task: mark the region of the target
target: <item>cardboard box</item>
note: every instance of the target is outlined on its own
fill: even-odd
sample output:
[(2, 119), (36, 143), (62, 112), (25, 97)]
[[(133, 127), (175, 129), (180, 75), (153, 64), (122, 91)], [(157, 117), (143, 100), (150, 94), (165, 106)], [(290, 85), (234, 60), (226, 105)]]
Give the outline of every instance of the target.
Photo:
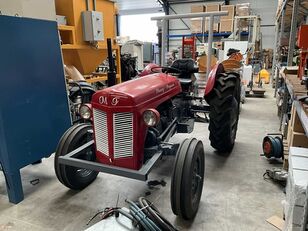
[(202, 31), (202, 19), (198, 18), (194, 19), (191, 19), (191, 33), (201, 33)]
[(234, 19), (235, 11), (235, 6), (233, 5), (223, 5), (225, 6), (221, 6), (221, 11), (228, 11), (228, 15), (226, 16), (221, 16), (221, 20)]
[[(209, 31), (209, 19), (207, 18), (206, 17), (205, 22), (204, 29), (205, 27), (204, 31), (207, 32)], [(218, 32), (219, 30), (219, 23), (214, 23), (213, 26), (213, 32)]]
[(232, 19), (228, 19), (230, 20), (221, 20), (220, 23), (219, 32), (233, 32), (233, 30), (234, 20)]
[(249, 16), (250, 14), (250, 4), (248, 3), (244, 3), (240, 4), (237, 4), (236, 7), (236, 16)]
[[(194, 18), (196, 19), (191, 19), (191, 33), (201, 33), (202, 31), (202, 19), (200, 18)], [(205, 10), (205, 9), (204, 5), (193, 5), (195, 6), (191, 6), (191, 13), (197, 13), (204, 12)]]
[(205, 8), (206, 9), (205, 12), (211, 12), (220, 11), (220, 4), (208, 4), (210, 5), (206, 5)]
[(204, 5), (193, 5), (195, 6), (191, 6), (191, 13), (194, 13), (205, 12), (205, 8)]

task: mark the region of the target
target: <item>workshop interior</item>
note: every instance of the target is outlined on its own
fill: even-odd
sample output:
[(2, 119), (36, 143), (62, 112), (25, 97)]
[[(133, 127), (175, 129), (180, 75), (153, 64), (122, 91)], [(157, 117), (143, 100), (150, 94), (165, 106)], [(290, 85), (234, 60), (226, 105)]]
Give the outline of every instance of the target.
[(97, 0), (0, 0), (0, 230), (120, 230), (172, 231), (183, 230), (227, 230), (308, 231), (308, 0), (300, 0)]

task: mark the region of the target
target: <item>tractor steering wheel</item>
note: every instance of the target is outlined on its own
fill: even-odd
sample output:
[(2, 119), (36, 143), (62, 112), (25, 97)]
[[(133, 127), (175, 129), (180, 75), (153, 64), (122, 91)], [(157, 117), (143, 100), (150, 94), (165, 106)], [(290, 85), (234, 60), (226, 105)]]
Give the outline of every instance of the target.
[(182, 71), (180, 69), (172, 67), (158, 66), (160, 67), (155, 67), (151, 68), (151, 72), (156, 73), (181, 73)]

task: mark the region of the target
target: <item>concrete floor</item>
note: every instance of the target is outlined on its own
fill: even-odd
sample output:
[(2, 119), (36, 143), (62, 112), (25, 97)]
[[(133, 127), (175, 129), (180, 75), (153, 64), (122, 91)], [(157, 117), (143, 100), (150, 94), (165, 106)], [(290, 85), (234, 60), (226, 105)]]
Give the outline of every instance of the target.
[[(243, 106), (240, 118), (237, 140), (233, 152), (228, 156), (220, 156), (209, 146), (207, 124), (196, 124), (194, 133), (189, 135), (201, 139), (204, 143), (206, 155), (206, 177), (200, 207), (196, 218), (191, 222), (184, 222), (172, 214), (169, 199), (170, 179), (173, 163), (173, 158), (168, 158), (155, 168), (149, 179), (164, 179), (167, 183), (167, 187), (159, 187), (149, 190), (145, 183), (137, 181), (105, 174), (100, 174), (97, 180), (82, 192), (73, 192), (62, 185), (56, 178), (53, 168), (53, 157), (46, 159), (39, 165), (26, 167), (22, 170), (23, 184), (25, 199), (17, 205), (10, 204), (7, 198), (4, 177), (0, 173), (0, 231), (7, 230), (82, 230), (86, 228), (86, 223), (97, 211), (109, 206), (116, 206), (116, 201), (119, 194), (119, 206), (125, 206), (125, 197), (134, 200), (150, 191), (152, 195), (148, 196), (167, 218), (181, 230), (206, 230), (215, 231), (234, 230), (238, 231), (261, 230), (271, 231), (276, 229), (265, 221), (269, 217), (282, 214), (282, 208), (281, 201), (284, 197), (281, 187), (264, 180), (262, 176), (266, 169), (273, 167), (269, 161), (260, 156), (263, 136), (269, 132), (276, 132), (279, 124), (276, 112), (275, 100), (272, 96), (273, 92), (272, 88), (267, 88), (266, 98), (248, 98)], [(30, 180), (40, 178), (40, 183), (34, 186), (30, 184)], [(176, 139), (182, 139), (188, 135), (181, 134), (174, 137)]]

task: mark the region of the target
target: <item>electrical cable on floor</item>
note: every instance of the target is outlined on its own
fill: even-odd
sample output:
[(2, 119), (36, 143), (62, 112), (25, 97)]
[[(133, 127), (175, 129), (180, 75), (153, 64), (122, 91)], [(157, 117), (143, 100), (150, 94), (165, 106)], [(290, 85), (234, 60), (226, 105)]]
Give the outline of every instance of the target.
[[(132, 221), (132, 223), (136, 228), (138, 225), (140, 229), (147, 231), (178, 231), (159, 211), (150, 201), (143, 197), (140, 197), (136, 203), (130, 200), (126, 199), (126, 201), (129, 205), (129, 212), (126, 211), (119, 207), (110, 208), (108, 207), (103, 210), (96, 213), (87, 223), (88, 226), (92, 220), (93, 221), (98, 215), (101, 215), (101, 221), (113, 215), (118, 218), (120, 214), (126, 217)], [(116, 207), (118, 203), (117, 201)]]

